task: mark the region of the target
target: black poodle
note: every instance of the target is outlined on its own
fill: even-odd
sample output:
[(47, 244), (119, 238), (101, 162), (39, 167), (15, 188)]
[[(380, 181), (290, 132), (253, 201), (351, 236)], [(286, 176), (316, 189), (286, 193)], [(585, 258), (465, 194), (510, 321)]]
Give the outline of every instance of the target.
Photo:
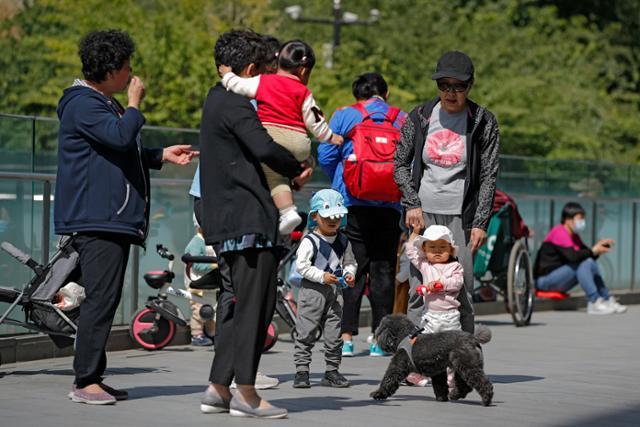
[[(427, 377), (431, 377), (436, 400), (442, 401), (463, 399), (473, 388), (479, 393), (485, 406), (490, 405), (493, 397), (493, 386), (483, 369), (483, 359), (480, 345), (491, 340), (491, 332), (486, 326), (478, 325), (473, 335), (463, 331), (448, 331), (431, 334), (424, 334), (404, 315), (385, 315), (375, 333), (375, 339), (383, 351), (394, 354), (378, 389), (369, 395), (376, 400), (382, 400), (392, 396), (409, 373), (416, 372)], [(446, 368), (453, 369), (455, 384), (449, 393)]]

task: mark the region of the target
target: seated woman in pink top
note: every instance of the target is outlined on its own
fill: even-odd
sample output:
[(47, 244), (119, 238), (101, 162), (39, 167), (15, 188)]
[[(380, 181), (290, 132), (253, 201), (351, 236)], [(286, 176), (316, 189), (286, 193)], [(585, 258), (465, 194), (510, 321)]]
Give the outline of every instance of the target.
[(421, 236), (414, 231), (406, 245), (406, 253), (408, 258), (422, 274), (422, 282), (425, 288), (425, 303), (426, 311), (422, 317), (422, 325), (425, 333), (433, 333), (452, 330), (461, 330), (458, 294), (464, 284), (463, 270), (462, 265), (456, 260), (457, 247), (454, 242), (452, 233), (448, 227), (439, 225), (430, 225)]
[(534, 275), (536, 279), (536, 288), (540, 290), (566, 292), (578, 284), (582, 287), (588, 298), (587, 313), (600, 315), (626, 312), (626, 307), (618, 303), (613, 296), (609, 295), (596, 261), (600, 254), (609, 253), (615, 241), (608, 239), (601, 239), (591, 248), (587, 247), (583, 242), (578, 233), (584, 231), (586, 226), (584, 209), (578, 203), (570, 202), (563, 207), (561, 218), (561, 223), (552, 228), (546, 237), (538, 252), (534, 268)]
[[(223, 66), (219, 68), (223, 86), (233, 92), (256, 100), (258, 105), (258, 116), (267, 131), (276, 143), (281, 145), (291, 152), (299, 162), (309, 159), (311, 142), (307, 135), (307, 131), (311, 132), (319, 141), (339, 145), (343, 143), (343, 137), (332, 132), (307, 86), (315, 61), (314, 52), (308, 44), (299, 40), (285, 42), (278, 55), (278, 71), (274, 74), (264, 74), (249, 78), (242, 78), (233, 73), (229, 67)], [(279, 230), (281, 234), (290, 234), (301, 221), (294, 204), (288, 178), (281, 176), (262, 164), (273, 201), (280, 213)]]

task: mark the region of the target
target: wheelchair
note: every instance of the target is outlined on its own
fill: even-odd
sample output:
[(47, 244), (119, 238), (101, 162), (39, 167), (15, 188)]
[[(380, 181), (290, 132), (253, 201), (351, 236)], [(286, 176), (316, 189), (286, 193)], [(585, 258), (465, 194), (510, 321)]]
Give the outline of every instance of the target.
[(533, 264), (529, 254), (528, 246), (526, 237), (518, 237), (513, 234), (513, 218), (516, 207), (511, 203), (506, 203), (496, 212), (491, 217), (487, 231), (487, 241), (478, 251), (474, 259), (474, 276), (480, 286), (474, 289), (474, 299), (484, 291), (488, 290), (492, 293), (500, 295), (504, 300), (507, 312), (511, 314), (515, 326), (525, 326), (530, 323), (535, 299), (535, 289), (533, 275)]

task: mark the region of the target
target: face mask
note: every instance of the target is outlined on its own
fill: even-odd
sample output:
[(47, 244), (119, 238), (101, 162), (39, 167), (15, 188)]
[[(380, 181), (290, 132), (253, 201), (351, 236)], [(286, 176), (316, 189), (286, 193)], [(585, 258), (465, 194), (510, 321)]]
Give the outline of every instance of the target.
[(9, 222), (5, 220), (0, 220), (0, 233), (3, 233), (7, 231), (9, 224)]
[(573, 228), (574, 232), (579, 233), (585, 230), (586, 228), (586, 221), (583, 219), (576, 219), (574, 222), (574, 226)]

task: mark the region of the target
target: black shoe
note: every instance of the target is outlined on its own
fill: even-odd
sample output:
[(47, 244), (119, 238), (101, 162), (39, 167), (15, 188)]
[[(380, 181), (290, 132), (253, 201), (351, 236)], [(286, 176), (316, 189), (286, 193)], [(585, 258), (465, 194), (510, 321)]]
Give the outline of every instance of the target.
[(309, 388), (311, 387), (309, 377), (309, 372), (305, 371), (297, 371), (294, 379), (293, 386), (295, 388)]
[(320, 385), (324, 386), (339, 388), (345, 388), (350, 386), (350, 382), (342, 375), (336, 370), (334, 370), (325, 372), (324, 378), (322, 380)]

